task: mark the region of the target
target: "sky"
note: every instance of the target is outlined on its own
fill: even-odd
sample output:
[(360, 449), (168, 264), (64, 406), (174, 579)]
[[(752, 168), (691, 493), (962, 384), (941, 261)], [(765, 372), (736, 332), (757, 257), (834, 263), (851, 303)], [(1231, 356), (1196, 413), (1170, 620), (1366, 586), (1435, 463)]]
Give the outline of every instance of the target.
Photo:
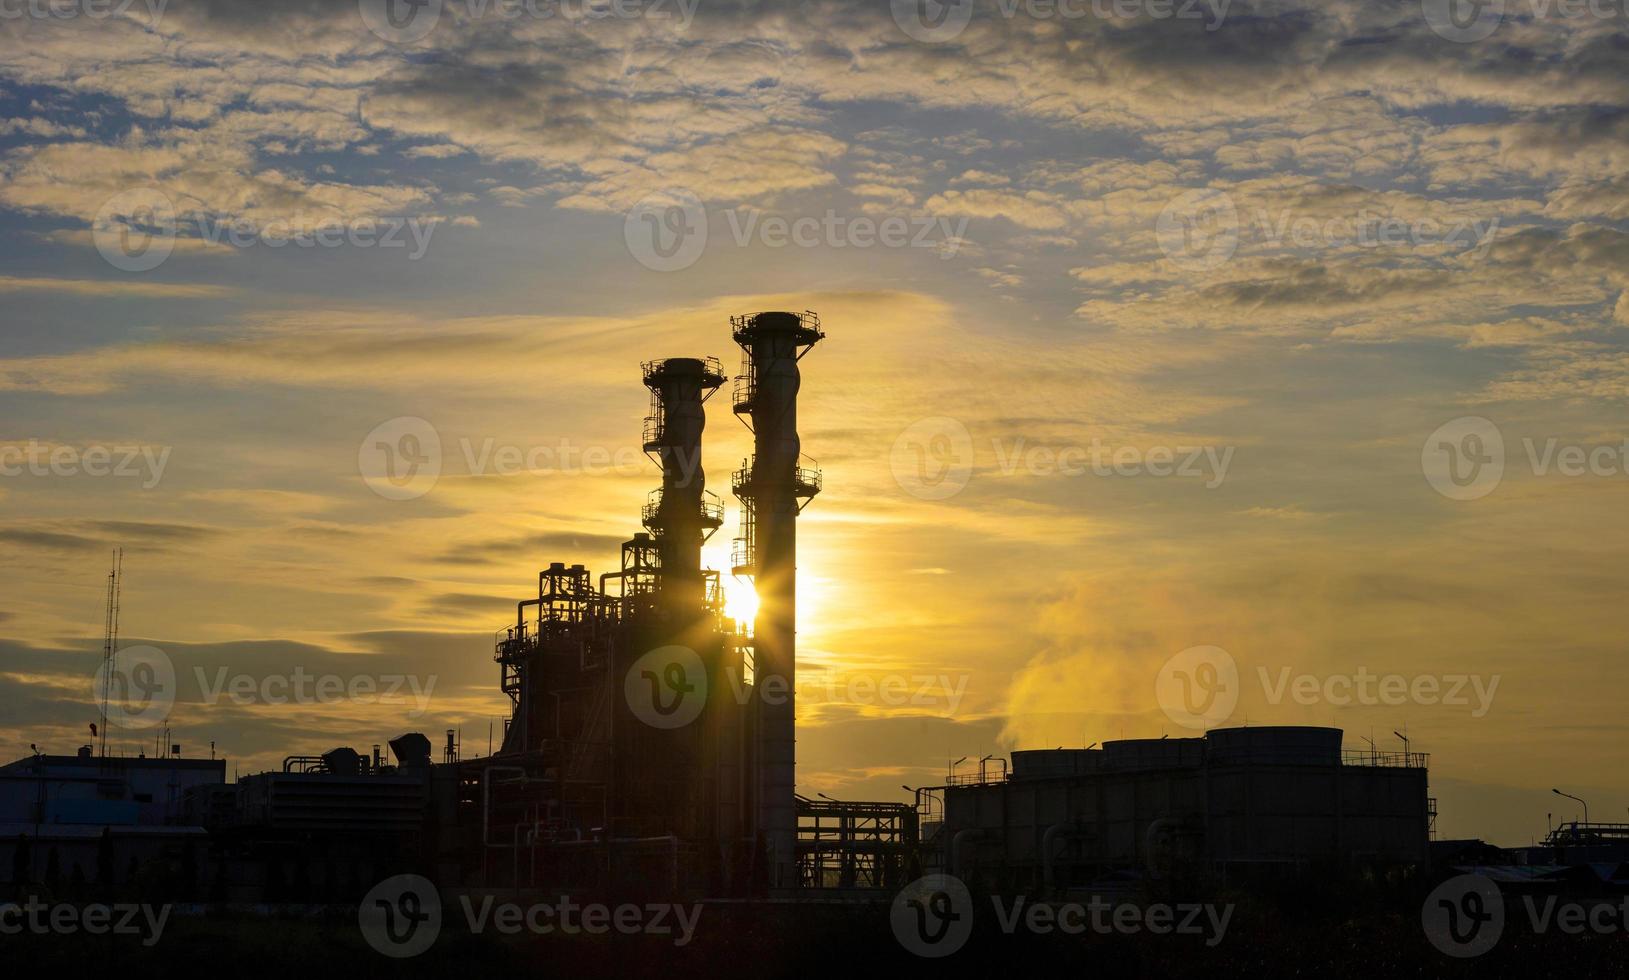
[[(1325, 2), (1142, 0), (483, 3), (0, 0), (0, 735), (9, 758), (89, 741), (110, 549), (124, 548), (121, 643), (158, 650), (180, 680), (172, 710), (109, 733), (117, 751), (151, 750), (165, 720), (188, 755), (214, 749), (247, 774), (296, 755), (457, 728), (469, 754), (505, 713), (491, 643), (540, 568), (555, 560), (609, 571), (659, 473), (640, 453), (641, 360), (704, 354), (737, 365), (727, 318), (759, 310), (816, 310), (828, 335), (802, 362), (801, 437), (826, 486), (800, 519), (799, 791), (884, 800), (941, 780), (954, 759), (1242, 724), (1339, 725), (1353, 750), (1429, 752), (1439, 835), (1521, 844), (1582, 813), (1552, 787), (1587, 799), (1594, 819), (1626, 819), (1624, 553), (1629, 452), (1629, 36), (1621, 4), (1503, 0), (1469, 21), (1438, 0)], [(706, 467), (728, 517), (705, 555), (725, 567), (738, 510), (727, 477), (751, 448), (723, 393), (708, 404)]]

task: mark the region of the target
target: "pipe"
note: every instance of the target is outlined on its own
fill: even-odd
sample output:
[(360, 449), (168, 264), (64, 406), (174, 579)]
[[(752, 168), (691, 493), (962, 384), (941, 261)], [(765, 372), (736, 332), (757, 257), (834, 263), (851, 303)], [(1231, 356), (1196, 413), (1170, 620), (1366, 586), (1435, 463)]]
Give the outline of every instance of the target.
[(517, 604), (517, 629), (524, 629), (525, 624), (524, 613), (525, 606), (534, 605), (541, 605), (542, 598), (522, 600)]
[(490, 841), (490, 835), (489, 831), (491, 774), (495, 772), (516, 772), (521, 774), (520, 782), (524, 784), (528, 781), (523, 767), (517, 766), (497, 765), (499, 766), (486, 766), (481, 769), (482, 775), (482, 842), (485, 847), (504, 846), (503, 844), (493, 845)]
[(950, 874), (965, 881), (967, 877), (967, 863), (963, 857), (964, 846), (971, 842), (975, 843), (984, 837), (986, 831), (976, 828), (967, 828), (956, 832), (951, 841), (949, 869)]
[(1051, 826), (1044, 832), (1041, 844), (1041, 854), (1043, 870), (1043, 883), (1046, 893), (1050, 896), (1054, 889), (1054, 876), (1053, 846), (1060, 837), (1074, 834), (1075, 828), (1069, 824), (1059, 823)]

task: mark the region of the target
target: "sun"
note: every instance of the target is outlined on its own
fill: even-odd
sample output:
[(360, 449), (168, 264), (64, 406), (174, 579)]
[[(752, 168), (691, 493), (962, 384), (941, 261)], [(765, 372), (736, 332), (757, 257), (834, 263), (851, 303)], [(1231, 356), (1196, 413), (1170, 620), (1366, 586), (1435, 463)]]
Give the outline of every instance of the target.
[(753, 582), (749, 579), (726, 575), (723, 579), (724, 587), (724, 611), (726, 616), (739, 622), (751, 623), (755, 619), (759, 606), (759, 600)]

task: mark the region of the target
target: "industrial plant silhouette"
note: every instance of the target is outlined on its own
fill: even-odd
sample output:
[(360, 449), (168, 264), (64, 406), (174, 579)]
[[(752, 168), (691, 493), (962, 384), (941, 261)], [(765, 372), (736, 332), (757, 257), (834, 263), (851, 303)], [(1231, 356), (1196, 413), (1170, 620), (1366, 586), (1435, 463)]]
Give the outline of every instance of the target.
[[(67, 756), (37, 753), (0, 768), (0, 870), (13, 894), (121, 895), (222, 907), (359, 903), (389, 916), (389, 942), (406, 943), (428, 903), (481, 893), (707, 902), (738, 929), (799, 930), (834, 909), (890, 909), (929, 883), (900, 944), (940, 941), (973, 909), (956, 909), (953, 896), (1028, 896), (1030, 900), (1142, 902), (1297, 888), (1320, 895), (1329, 881), (1383, 883), (1406, 891), (1472, 869), (1535, 889), (1623, 892), (1629, 826), (1574, 822), (1529, 851), (1505, 851), (1470, 841), (1436, 841), (1426, 754), (1344, 751), (1339, 728), (1261, 726), (1217, 729), (1193, 738), (1123, 739), (1097, 746), (1026, 751), (948, 771), (943, 785), (915, 788), (912, 803), (804, 798), (795, 791), (797, 519), (823, 485), (797, 434), (801, 361), (825, 336), (815, 313), (763, 312), (732, 318), (730, 328), (744, 355), (729, 398), (753, 434), (753, 454), (730, 474), (742, 516), (727, 570), (703, 568), (701, 547), (723, 524), (723, 509), (702, 465), (706, 402), (730, 380), (715, 357), (680, 356), (641, 365), (653, 401), (641, 438), (662, 472), (616, 569), (596, 573), (580, 564), (549, 563), (495, 644), (496, 673), (512, 710), (493, 753), (469, 758), (450, 730), (439, 755), (428, 735), (411, 731), (369, 751), (337, 746), (228, 783), (224, 760), (181, 758), (178, 747), (139, 758), (107, 755), (104, 742)], [(721, 575), (751, 577), (760, 603), (750, 623), (726, 615)], [(428, 883), (434, 895), (368, 897), (401, 875)], [(943, 929), (918, 929), (937, 908)]]

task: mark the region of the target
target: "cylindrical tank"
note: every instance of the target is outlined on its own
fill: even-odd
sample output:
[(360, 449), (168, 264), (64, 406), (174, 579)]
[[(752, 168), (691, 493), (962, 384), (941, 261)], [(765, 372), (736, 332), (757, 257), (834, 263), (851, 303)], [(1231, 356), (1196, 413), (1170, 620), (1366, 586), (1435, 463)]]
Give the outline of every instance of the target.
[(1128, 739), (1104, 742), (1104, 762), (1107, 767), (1120, 770), (1189, 767), (1199, 766), (1204, 761), (1204, 740), (1200, 738)]
[(1013, 779), (1030, 779), (1057, 778), (1096, 772), (1101, 768), (1104, 754), (1101, 750), (1092, 749), (1015, 750), (1011, 755)]
[(1209, 762), (1214, 765), (1245, 764), (1338, 766), (1341, 758), (1342, 729), (1308, 726), (1264, 726), (1216, 729), (1207, 733), (1206, 739)]

